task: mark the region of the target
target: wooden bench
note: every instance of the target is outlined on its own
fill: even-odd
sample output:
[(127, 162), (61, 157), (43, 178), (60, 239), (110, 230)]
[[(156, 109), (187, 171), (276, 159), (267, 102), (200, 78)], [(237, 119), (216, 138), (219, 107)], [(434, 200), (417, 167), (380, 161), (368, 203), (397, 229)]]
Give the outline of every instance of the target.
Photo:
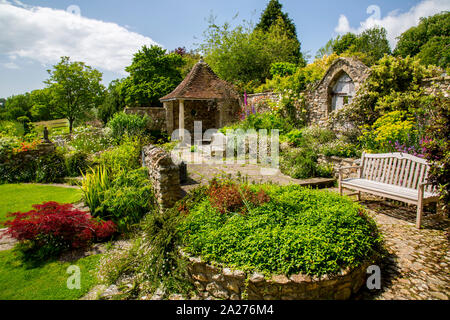
[[(424, 159), (407, 154), (400, 153), (370, 154), (363, 153), (360, 166), (356, 167), (345, 167), (339, 169), (339, 191), (342, 196), (344, 188), (358, 191), (355, 193), (360, 201), (360, 193), (363, 192), (407, 203), (417, 205), (417, 216), (416, 223), (417, 229), (421, 227), (423, 208), (425, 204), (439, 201), (439, 195), (435, 188), (428, 183), (427, 178), (429, 167), (427, 163)], [(359, 172), (358, 178), (354, 178), (342, 179), (342, 170), (356, 168)]]

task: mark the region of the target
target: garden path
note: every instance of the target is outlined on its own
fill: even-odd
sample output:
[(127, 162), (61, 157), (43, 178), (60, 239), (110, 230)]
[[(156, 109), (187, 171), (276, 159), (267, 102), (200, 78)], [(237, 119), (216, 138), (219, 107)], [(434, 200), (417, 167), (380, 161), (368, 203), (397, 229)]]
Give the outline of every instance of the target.
[(315, 186), (319, 185), (323, 187), (332, 186), (334, 183), (335, 179), (325, 178), (316, 178), (300, 180), (292, 178), (279, 172), (274, 175), (263, 175), (261, 171), (262, 167), (256, 164), (240, 164), (236, 163), (232, 164), (228, 164), (224, 163), (219, 165), (209, 164), (193, 164), (187, 163), (188, 177), (188, 182), (182, 185), (182, 189), (186, 192), (196, 187), (201, 184), (206, 184), (217, 175), (229, 175), (233, 178), (242, 177), (240, 178), (248, 179), (248, 182), (262, 183), (267, 182), (273, 182), (281, 185), (296, 184), (307, 186)]
[(415, 228), (416, 207), (396, 204), (363, 194), (361, 203), (368, 209), (369, 215), (373, 217), (383, 235), (388, 255), (380, 262), (382, 289), (371, 291), (364, 288), (355, 299), (398, 300), (428, 300), (433, 299), (450, 300), (450, 260), (449, 239), (450, 223), (449, 219), (430, 215), (426, 216), (422, 230)]

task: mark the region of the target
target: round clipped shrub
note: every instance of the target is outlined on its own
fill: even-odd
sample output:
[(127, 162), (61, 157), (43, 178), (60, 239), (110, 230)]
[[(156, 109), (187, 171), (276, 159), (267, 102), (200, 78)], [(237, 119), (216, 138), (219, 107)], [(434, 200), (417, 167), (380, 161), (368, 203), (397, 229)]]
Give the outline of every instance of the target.
[(256, 205), (248, 204), (248, 210), (243, 214), (241, 210), (221, 211), (212, 202), (207, 190), (199, 202), (189, 202), (188, 208), (183, 208), (182, 214), (187, 215), (179, 227), (186, 252), (196, 256), (200, 256), (207, 261), (220, 263), (243, 271), (256, 271), (268, 274), (290, 274), (300, 273), (312, 275), (337, 274), (340, 270), (359, 266), (364, 260), (369, 259), (378, 251), (381, 240), (374, 222), (364, 214), (363, 209), (348, 198), (331, 192), (306, 189), (295, 185), (285, 186), (262, 185), (247, 187), (256, 192), (263, 190), (270, 200)]

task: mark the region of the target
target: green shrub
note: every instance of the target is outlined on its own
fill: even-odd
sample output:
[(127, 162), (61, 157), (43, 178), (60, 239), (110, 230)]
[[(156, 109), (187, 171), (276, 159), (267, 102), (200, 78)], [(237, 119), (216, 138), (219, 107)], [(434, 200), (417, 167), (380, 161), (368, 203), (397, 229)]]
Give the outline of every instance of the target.
[(418, 134), (415, 123), (414, 118), (403, 111), (394, 111), (384, 115), (375, 121), (373, 125), (365, 128), (363, 135), (359, 138), (364, 149), (369, 152), (392, 152), (396, 151), (395, 144), (410, 146), (418, 146)]
[(150, 118), (146, 115), (143, 117), (138, 115), (132, 114), (127, 114), (123, 112), (119, 113), (116, 113), (107, 125), (112, 131), (112, 136), (118, 138), (122, 137), (126, 134), (130, 136), (137, 136), (142, 135), (146, 132), (149, 127), (150, 122)]
[(336, 140), (325, 144), (320, 147), (319, 153), (328, 156), (335, 156), (347, 158), (359, 158), (361, 155), (361, 153), (358, 146), (354, 144), (345, 142), (341, 140)]
[(220, 213), (211, 204), (207, 198), (193, 204), (186, 219), (182, 221), (179, 228), (186, 251), (195, 256), (200, 256), (207, 261), (222, 263), (232, 268), (249, 271), (257, 271), (267, 274), (289, 274), (302, 273), (312, 275), (336, 274), (343, 269), (356, 267), (376, 253), (381, 241), (375, 223), (365, 215), (363, 209), (350, 199), (331, 192), (312, 190), (293, 185), (288, 186), (262, 185), (251, 188), (265, 190), (271, 200), (251, 210), (246, 214)]
[(125, 137), (120, 145), (109, 150), (101, 154), (99, 158), (97, 159), (98, 163), (105, 166), (113, 177), (120, 172), (125, 169), (130, 170), (136, 169), (140, 167), (141, 150), (141, 142), (137, 139), (132, 139), (128, 137)]
[(280, 166), (281, 172), (290, 176), (296, 179), (305, 179), (315, 177), (319, 175), (317, 160), (318, 156), (313, 150), (306, 148), (302, 148), (300, 149), (295, 149), (283, 152), (280, 158)]
[(108, 130), (98, 130), (91, 127), (78, 127), (74, 129), (74, 134), (72, 140), (70, 140), (69, 145), (73, 147), (77, 151), (88, 153), (96, 153), (105, 150), (113, 144), (112, 140), (106, 132), (104, 132)]
[(164, 287), (164, 297), (166, 298), (172, 293), (183, 294), (187, 295), (193, 291), (193, 287), (187, 277), (187, 262), (179, 255), (179, 247), (181, 243), (181, 236), (178, 231), (178, 226), (183, 218), (175, 208), (161, 212), (155, 211), (145, 217), (141, 224), (141, 231), (130, 249), (125, 251), (118, 251), (106, 254), (101, 260), (99, 273), (100, 279), (109, 285), (115, 283), (123, 275), (130, 275), (133, 279), (132, 288), (126, 288), (122, 299), (138, 299), (143, 296), (151, 296), (159, 288)]
[(86, 204), (90, 209), (91, 213), (94, 214), (96, 210), (101, 204), (104, 198), (103, 193), (109, 188), (111, 184), (107, 169), (104, 165), (100, 165), (95, 168), (91, 168), (89, 172), (85, 175), (83, 175), (83, 180), (81, 189), (84, 196), (84, 200)]
[(143, 216), (151, 210), (154, 203), (154, 198), (150, 182), (148, 178), (148, 172), (146, 168), (141, 168), (133, 171), (123, 171), (112, 181), (110, 186), (101, 194), (101, 203), (93, 212), (94, 216), (104, 219), (109, 219), (115, 222), (120, 230), (124, 231), (128, 231), (141, 220)]
[(23, 125), (17, 122), (11, 121), (1, 120), (0, 123), (0, 137), (7, 137), (22, 136), (24, 133)]
[(86, 172), (87, 168), (89, 167), (89, 163), (88, 156), (86, 153), (81, 151), (82, 152), (76, 152), (74, 153), (69, 155), (66, 159), (66, 164), (67, 172), (70, 177), (77, 177)]
[(249, 129), (256, 129), (254, 130), (266, 129), (270, 135), (270, 130), (278, 129), (280, 134), (284, 134), (287, 133), (293, 129), (293, 126), (289, 122), (287, 118), (282, 117), (276, 112), (267, 112), (263, 113), (251, 114), (246, 118), (242, 121), (231, 126), (220, 129), (225, 135), (227, 129), (232, 129), (234, 130), (241, 129), (245, 131)]
[(66, 176), (65, 158), (63, 153), (59, 151), (56, 151), (39, 157), (37, 161), (36, 176), (36, 181), (46, 183), (57, 182)]

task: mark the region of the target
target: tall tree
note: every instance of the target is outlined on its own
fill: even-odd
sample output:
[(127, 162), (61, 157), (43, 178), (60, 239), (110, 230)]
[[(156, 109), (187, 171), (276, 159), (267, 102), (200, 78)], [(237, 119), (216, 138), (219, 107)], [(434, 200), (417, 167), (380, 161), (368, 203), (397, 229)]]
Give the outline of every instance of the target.
[(117, 79), (110, 82), (107, 91), (106, 89), (105, 97), (103, 103), (99, 106), (98, 111), (98, 115), (101, 120), (106, 124), (113, 115), (118, 112), (123, 111), (125, 107), (125, 103), (124, 96), (121, 92), (121, 87), (123, 84), (124, 79), (121, 80)]
[[(339, 55), (347, 55), (355, 54), (361, 57), (360, 58), (364, 57), (364, 62), (370, 65), (372, 65), (386, 54), (390, 54), (391, 50), (387, 38), (387, 33), (385, 29), (381, 27), (373, 27), (375, 28), (368, 29), (358, 35), (351, 33), (344, 34), (339, 36), (335, 39), (331, 39), (325, 46), (318, 51), (317, 56), (319, 58), (325, 54), (330, 55), (331, 53), (335, 53)], [(362, 53), (364, 55), (358, 55), (358, 53)]]
[(150, 47), (144, 46), (135, 54), (131, 65), (124, 69), (131, 74), (124, 82), (122, 86), (122, 93), (125, 98), (125, 102), (127, 106), (160, 106), (159, 99), (173, 90), (182, 80), (180, 69), (183, 64), (182, 56), (174, 52), (169, 53), (164, 49), (158, 46), (153, 45)]
[(102, 77), (102, 73), (86, 65), (82, 62), (71, 62), (69, 57), (62, 57), (60, 62), (53, 66), (53, 70), (48, 70), (50, 77), (45, 82), (51, 90), (56, 102), (54, 111), (57, 116), (68, 118), (70, 133), (72, 132), (74, 121), (80, 119), (89, 111), (96, 106), (100, 104), (103, 94), (104, 88), (101, 83)]
[(52, 92), (50, 88), (46, 88), (32, 91), (31, 94), (32, 107), (30, 111), (33, 119), (33, 121), (44, 121), (51, 120), (55, 119), (54, 108), (55, 110), (55, 101), (53, 97)]
[(210, 24), (205, 33), (205, 39), (200, 48), (205, 56), (205, 60), (220, 77), (235, 84), (242, 90), (251, 90), (258, 86), (267, 79), (271, 77), (270, 71), (272, 63), (281, 62), (288, 62), (297, 64), (298, 58), (293, 54), (294, 50), (297, 46), (297, 42), (288, 35), (283, 25), (283, 21), (280, 17), (276, 23), (270, 27), (269, 31), (265, 32), (260, 29), (254, 28), (252, 24), (239, 25), (232, 29), (227, 22), (222, 26), (215, 25), (214, 20), (210, 20)]
[(432, 64), (444, 67), (450, 66), (450, 12), (446, 11), (427, 18), (422, 18), (418, 25), (409, 29), (399, 36), (399, 40), (393, 54), (403, 57), (420, 55), (418, 56), (425, 65)]
[[(294, 48), (293, 53), (298, 58), (298, 62), (301, 66), (305, 65), (305, 62), (301, 52), (301, 45), (298, 39), (296, 27), (292, 20), (287, 13), (282, 11), (282, 4), (280, 4), (278, 0), (270, 0), (266, 8), (262, 14), (259, 22), (256, 26), (256, 28), (265, 32), (268, 32), (272, 26), (277, 25), (281, 25), (292, 40), (294, 40), (297, 42), (297, 46)], [(278, 20), (281, 19), (282, 23)]]

